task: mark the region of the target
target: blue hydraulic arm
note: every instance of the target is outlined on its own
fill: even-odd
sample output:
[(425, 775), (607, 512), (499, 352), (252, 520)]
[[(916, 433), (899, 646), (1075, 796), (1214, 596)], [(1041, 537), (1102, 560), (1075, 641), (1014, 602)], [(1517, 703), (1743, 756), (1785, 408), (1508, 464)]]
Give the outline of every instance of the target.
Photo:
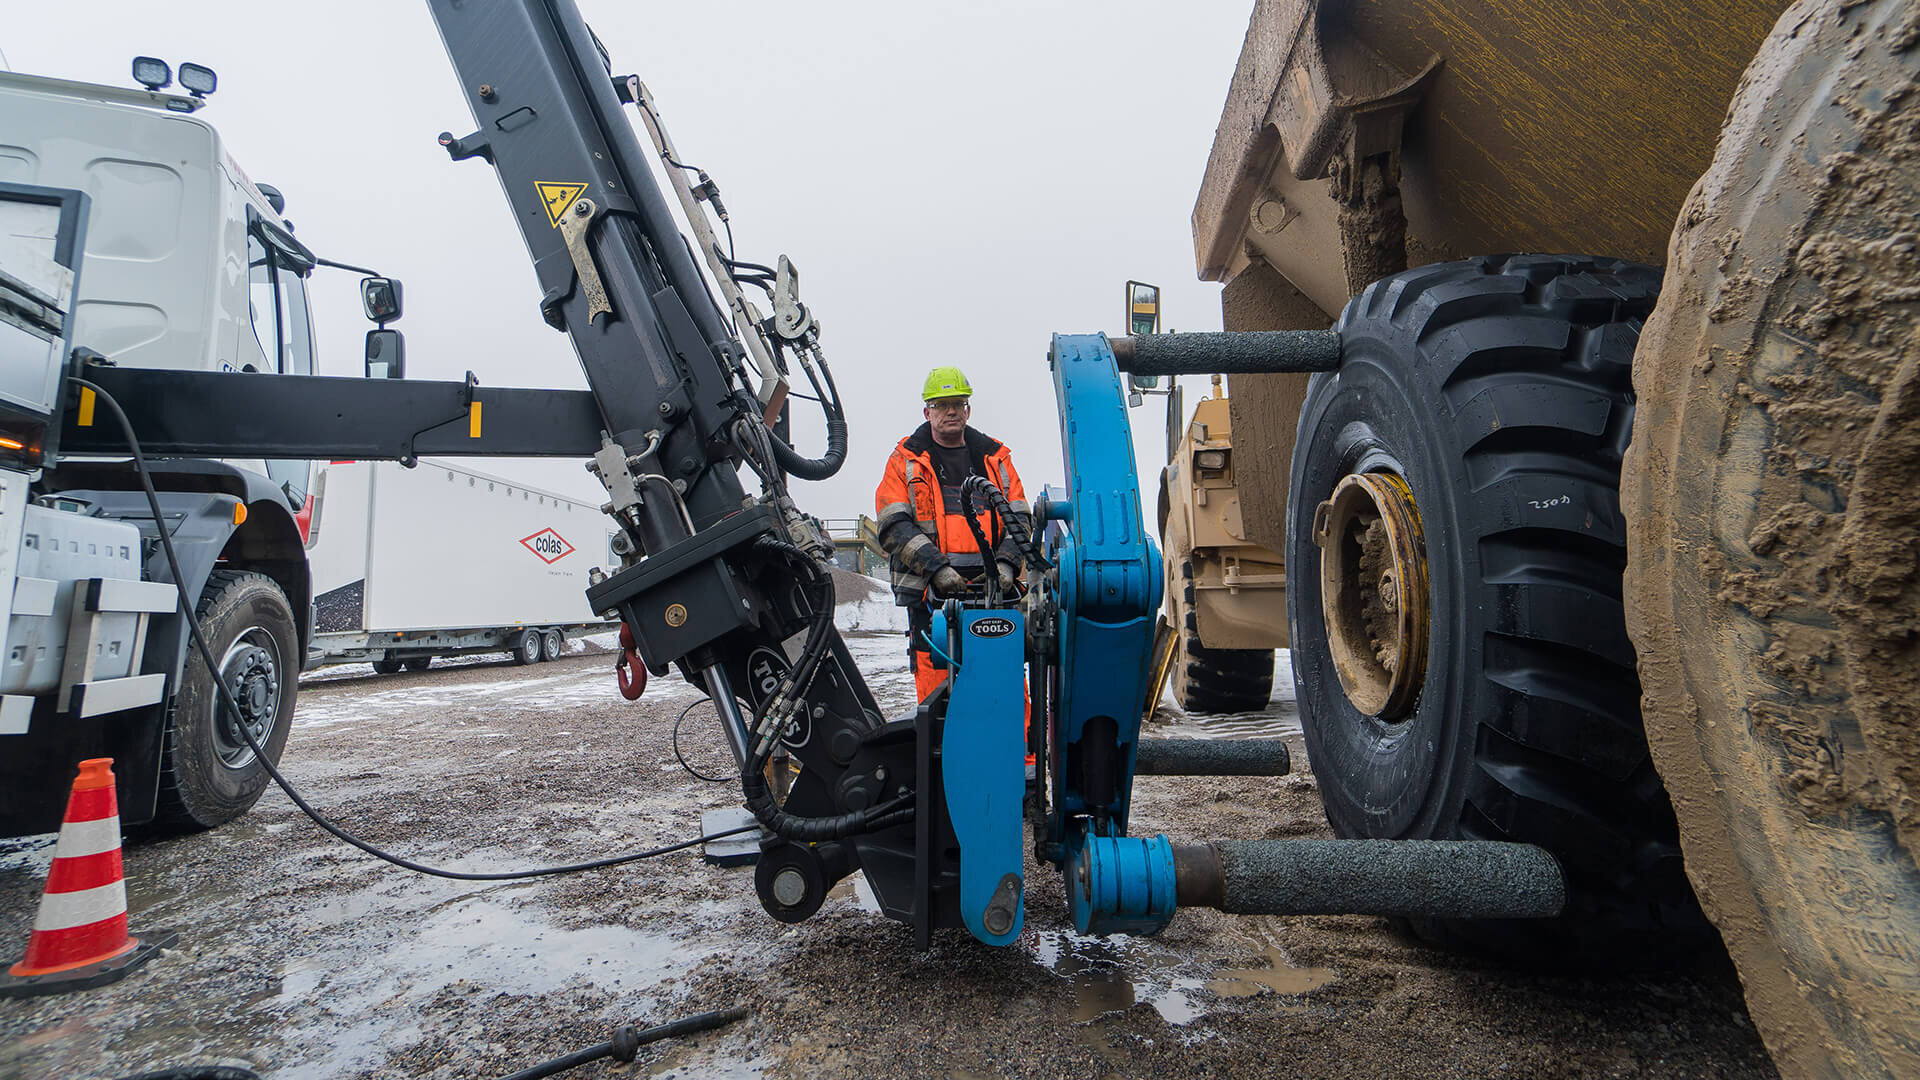
[(1049, 549), (1057, 568), (1056, 635), (1051, 663), (1057, 688), (1049, 744), (1052, 804), (1043, 851), (1056, 859), (1065, 874), (1076, 926), (1084, 932), (1151, 932), (1160, 928), (1175, 910), (1172, 852), (1167, 839), (1124, 841), (1162, 579), (1159, 549), (1145, 529), (1121, 374), (1106, 336), (1056, 334), (1049, 354), (1058, 405), (1067, 484), (1064, 501), (1046, 499), (1045, 515), (1059, 526), (1050, 531)]

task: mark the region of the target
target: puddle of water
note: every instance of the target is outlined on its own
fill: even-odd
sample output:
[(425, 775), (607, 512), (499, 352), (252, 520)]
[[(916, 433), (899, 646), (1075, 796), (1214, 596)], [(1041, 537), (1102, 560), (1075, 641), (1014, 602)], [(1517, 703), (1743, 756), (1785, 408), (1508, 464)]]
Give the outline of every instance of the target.
[(1286, 996), (1306, 995), (1331, 983), (1337, 977), (1333, 969), (1321, 967), (1294, 967), (1277, 945), (1269, 944), (1263, 952), (1268, 966), (1220, 970), (1218, 978), (1208, 981), (1207, 988), (1222, 997), (1249, 997), (1264, 993), (1273, 993)]
[[(319, 1048), (317, 1057), (287, 1062), (276, 1077), (336, 1077), (371, 1065), (421, 1037), (412, 1012), (442, 992), (540, 994), (587, 986), (624, 991), (640, 989), (695, 967), (704, 951), (668, 937), (610, 925), (568, 929), (481, 896), (445, 900), (405, 938), (372, 938), (346, 931), (352, 945), (289, 960), (281, 969), (278, 991), (269, 1004), (286, 1015), (281, 1046)], [(365, 890), (318, 905), (304, 916), (317, 926), (374, 926), (396, 898)]]
[(858, 871), (836, 884), (828, 893), (828, 900), (838, 899), (851, 902), (858, 910), (872, 914), (879, 914), (881, 910), (871, 886), (862, 872)]
[(1072, 1015), (1076, 1023), (1086, 1023), (1111, 1013), (1122, 1012), (1140, 1003), (1150, 1004), (1169, 1025), (1180, 1026), (1196, 1020), (1203, 1011), (1192, 995), (1203, 988), (1203, 981), (1174, 975), (1181, 961), (1138, 939), (1122, 936), (1103, 938), (1082, 935), (1069, 931), (1039, 931), (1032, 948), (1037, 961), (1069, 981), (1077, 1002)]

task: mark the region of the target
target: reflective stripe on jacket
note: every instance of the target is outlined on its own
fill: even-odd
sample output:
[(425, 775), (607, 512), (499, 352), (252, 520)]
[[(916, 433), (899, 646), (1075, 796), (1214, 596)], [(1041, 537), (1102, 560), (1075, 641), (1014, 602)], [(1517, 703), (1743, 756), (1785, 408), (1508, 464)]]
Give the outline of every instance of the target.
[[(903, 605), (921, 604), (933, 574), (949, 562), (948, 555), (979, 551), (961, 507), (946, 508), (930, 452), (933, 445), (930, 425), (924, 424), (899, 442), (889, 459), (875, 498), (877, 534), (889, 557), (889, 570), (896, 603)], [(968, 426), (963, 435), (972, 466), (994, 482), (1008, 498), (1012, 511), (1025, 521), (1030, 515), (1023, 487), (1006, 445)], [(978, 512), (983, 529), (1001, 536), (994, 557), (1020, 565), (1022, 556), (1002, 527), (996, 529), (992, 513)]]

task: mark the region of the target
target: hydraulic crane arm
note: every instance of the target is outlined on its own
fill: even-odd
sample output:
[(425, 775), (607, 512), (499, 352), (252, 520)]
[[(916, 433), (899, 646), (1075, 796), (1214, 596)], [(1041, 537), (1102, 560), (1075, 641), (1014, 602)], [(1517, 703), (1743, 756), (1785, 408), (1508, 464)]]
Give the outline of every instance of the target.
[[(983, 477), (962, 488), (986, 566), (994, 559), (972, 507), (979, 496), (1027, 554), (1027, 595), (1003, 598), (991, 573), (978, 597), (948, 599), (925, 638), (951, 677), (909, 716), (885, 720), (833, 624), (834, 595), (817, 535), (786, 493), (786, 474), (823, 479), (844, 457), (845, 425), (790, 263), (756, 270), (774, 311), (761, 322), (708, 228), (695, 230), (753, 350), (737, 340), (660, 192), (622, 103), (636, 104), (668, 169), (680, 166), (637, 77), (619, 77), (570, 0), (428, 0), (478, 127), (440, 140), (455, 160), (477, 158), (494, 166), (537, 272), (542, 317), (572, 340), (590, 391), (494, 390), (459, 384), (87, 369), (116, 400), (135, 402), (133, 424), (152, 449), (175, 454), (410, 458), (418, 453), (589, 454), (624, 538), (623, 568), (587, 591), (594, 611), (617, 611), (653, 673), (675, 666), (711, 695), (741, 772), (744, 801), (766, 828), (755, 877), (763, 907), (788, 922), (812, 916), (836, 881), (863, 870), (883, 913), (912, 925), (923, 947), (935, 929), (962, 926), (992, 945), (1015, 940), (1025, 912), (1023, 825), (1031, 826), (1036, 856), (1063, 871), (1074, 921), (1083, 930), (1153, 932), (1184, 902), (1249, 912), (1356, 910), (1408, 915), (1511, 917), (1552, 914), (1564, 895), (1551, 857), (1523, 845), (1389, 846), (1390, 851), (1262, 842), (1175, 847), (1167, 838), (1126, 835), (1135, 771), (1287, 770), (1286, 754), (1249, 746), (1227, 754), (1153, 748), (1140, 735), (1160, 557), (1144, 528), (1117, 359), (1139, 370), (1323, 370), (1338, 364), (1338, 340), (1197, 335), (1186, 346), (1060, 334), (1050, 353), (1068, 481), (1034, 506), (1044, 537)], [(777, 435), (790, 351), (828, 408), (829, 451), (805, 460)], [(776, 802), (764, 770), (781, 744), (803, 766), (784, 802)], [(718, 196), (705, 174), (674, 186), (690, 216)], [(113, 436), (67, 426), (68, 445), (113, 453)], [(1045, 762), (1045, 777), (1022, 777), (1021, 719), (1031, 709), (1026, 751)], [(742, 466), (759, 478), (757, 493), (742, 486)], [(1510, 885), (1504, 892), (1477, 887), (1496, 876)]]

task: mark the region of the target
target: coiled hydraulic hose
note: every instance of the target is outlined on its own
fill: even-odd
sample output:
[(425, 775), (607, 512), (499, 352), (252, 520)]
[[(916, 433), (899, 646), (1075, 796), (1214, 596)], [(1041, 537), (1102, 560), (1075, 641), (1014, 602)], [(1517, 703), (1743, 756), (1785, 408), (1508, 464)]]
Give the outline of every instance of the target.
[(774, 433), (768, 432), (776, 461), (784, 471), (800, 479), (817, 481), (832, 477), (839, 471), (846, 457), (848, 437), (848, 426), (843, 416), (835, 410), (826, 417), (827, 447), (824, 456), (814, 459), (805, 457)]

